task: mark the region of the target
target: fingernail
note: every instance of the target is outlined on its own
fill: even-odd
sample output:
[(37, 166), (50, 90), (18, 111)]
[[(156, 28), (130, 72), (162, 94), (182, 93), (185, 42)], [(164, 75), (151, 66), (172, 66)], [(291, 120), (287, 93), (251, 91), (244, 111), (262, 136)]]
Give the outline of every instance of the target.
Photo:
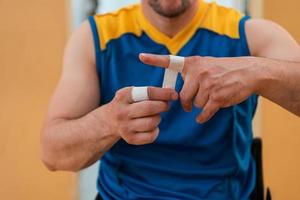
[(144, 58), (145, 58), (149, 55), (146, 53), (140, 53), (140, 56)]
[(203, 122), (201, 118), (198, 118), (196, 119), (197, 123), (202, 124)]

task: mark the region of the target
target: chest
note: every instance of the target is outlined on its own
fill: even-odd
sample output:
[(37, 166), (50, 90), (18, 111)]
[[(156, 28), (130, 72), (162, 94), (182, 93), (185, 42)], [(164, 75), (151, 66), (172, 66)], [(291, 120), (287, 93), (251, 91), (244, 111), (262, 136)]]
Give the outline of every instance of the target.
[[(170, 54), (170, 49), (168, 49), (166, 44), (160, 44), (155, 42), (145, 34), (139, 37), (131, 34), (126, 34), (120, 38), (109, 43), (106, 50), (102, 52), (99, 66), (97, 66), (100, 79), (101, 91), (103, 97), (101, 101), (105, 103), (109, 102), (113, 98), (116, 91), (124, 87), (133, 86), (154, 86), (161, 87), (162, 85), (164, 73), (164, 69), (146, 65), (140, 62), (139, 58), (139, 54), (143, 52), (148, 53), (152, 53), (166, 55)], [(246, 53), (242, 51), (240, 41), (229, 38), (226, 36), (217, 35), (212, 32), (204, 30), (199, 30), (180, 50), (176, 55), (185, 56), (192, 56), (194, 55), (220, 57), (233, 57), (246, 55)], [(176, 88), (179, 91), (184, 83), (179, 75)]]

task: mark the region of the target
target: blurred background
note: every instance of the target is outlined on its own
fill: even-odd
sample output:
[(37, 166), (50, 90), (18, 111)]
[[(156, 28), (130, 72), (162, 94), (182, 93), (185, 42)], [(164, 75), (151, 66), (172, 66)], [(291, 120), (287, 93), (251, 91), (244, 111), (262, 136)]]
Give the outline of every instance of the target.
[[(0, 0), (0, 135), (0, 199), (11, 200), (61, 199), (68, 200), (84, 200), (93, 199), (96, 194), (96, 180), (98, 164), (77, 174), (64, 172), (49, 173), (41, 162), (39, 152), (39, 134), (48, 103), (60, 75), (64, 46), (70, 35), (88, 16), (97, 13), (103, 13), (115, 10), (124, 5), (138, 2), (138, 0), (32, 0), (23, 1)], [(295, 200), (300, 199), (300, 119), (289, 113), (265, 99), (261, 99), (259, 107), (254, 124), (256, 136), (263, 138), (264, 146), (264, 169), (266, 185), (271, 188), (273, 199), (278, 200)], [(219, 3), (227, 6), (234, 7), (255, 17), (261, 17), (275, 21), (285, 27), (300, 43), (300, 0), (218, 0)]]

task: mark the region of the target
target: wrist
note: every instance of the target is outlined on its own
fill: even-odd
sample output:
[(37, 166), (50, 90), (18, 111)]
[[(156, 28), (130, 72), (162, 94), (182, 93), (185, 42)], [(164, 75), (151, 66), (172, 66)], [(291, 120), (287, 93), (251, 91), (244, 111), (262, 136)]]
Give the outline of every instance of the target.
[(113, 123), (114, 121), (112, 117), (112, 110), (110, 104), (107, 104), (100, 107), (91, 113), (93, 119), (91, 120), (93, 121), (91, 126), (93, 126), (95, 131), (94, 132), (102, 137), (110, 137), (116, 139), (114, 140), (118, 140), (120, 139), (120, 135), (118, 133), (116, 125)]

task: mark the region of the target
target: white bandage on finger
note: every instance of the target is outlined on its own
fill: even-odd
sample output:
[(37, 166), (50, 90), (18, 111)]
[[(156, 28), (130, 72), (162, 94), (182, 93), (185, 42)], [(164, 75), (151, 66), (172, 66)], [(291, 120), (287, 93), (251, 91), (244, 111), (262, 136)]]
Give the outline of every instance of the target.
[(163, 88), (170, 88), (175, 89), (176, 85), (176, 81), (177, 79), (178, 73), (181, 73), (183, 69), (185, 62), (185, 58), (183, 57), (170, 55), (170, 62), (169, 66), (165, 71), (164, 79), (163, 84)]
[(185, 58), (183, 57), (170, 55), (169, 58), (170, 56), (170, 63), (168, 69), (175, 71), (179, 73), (182, 73), (184, 66), (185, 62)]
[(178, 75), (178, 72), (168, 69), (165, 69), (164, 79), (163, 82), (163, 86), (161, 87), (166, 88), (176, 89), (175, 88)]
[(149, 100), (148, 91), (148, 87), (133, 87), (131, 93), (133, 102), (137, 102)]

